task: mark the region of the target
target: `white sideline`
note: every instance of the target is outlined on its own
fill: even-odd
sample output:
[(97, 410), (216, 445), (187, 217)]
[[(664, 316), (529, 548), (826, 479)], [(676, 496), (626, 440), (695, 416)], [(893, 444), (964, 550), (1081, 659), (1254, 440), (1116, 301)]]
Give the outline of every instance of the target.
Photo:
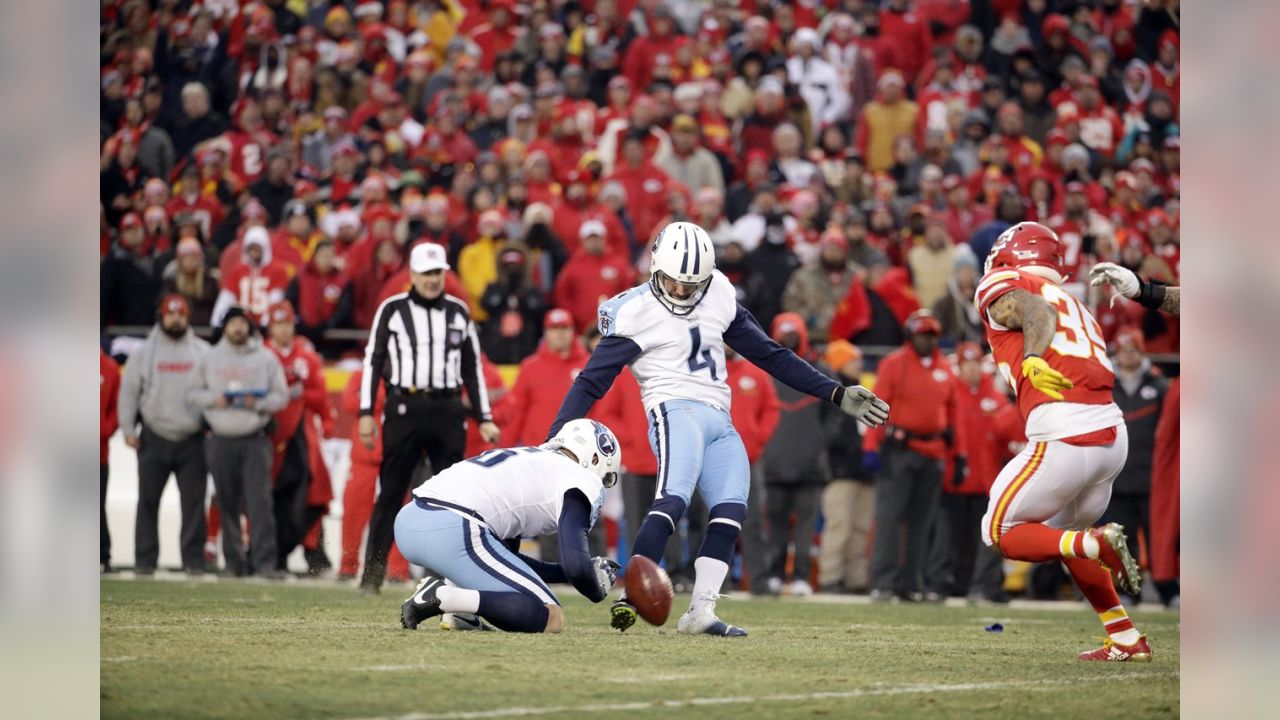
[[(980, 690), (1033, 689), (1043, 687), (1073, 685), (1097, 679), (1078, 677), (1079, 678), (952, 684), (916, 684), (835, 691), (755, 696), (733, 696), (705, 697), (677, 700), (543, 707), (512, 707), (489, 710), (445, 713), (413, 713), (402, 715), (365, 718), (359, 720), (474, 720), (486, 718), (517, 717), (605, 712), (621, 712), (674, 709), (691, 707), (769, 702), (800, 702), (816, 700), (975, 691)], [(1114, 682), (1178, 676), (1178, 672), (1136, 672), (1110, 678)]]

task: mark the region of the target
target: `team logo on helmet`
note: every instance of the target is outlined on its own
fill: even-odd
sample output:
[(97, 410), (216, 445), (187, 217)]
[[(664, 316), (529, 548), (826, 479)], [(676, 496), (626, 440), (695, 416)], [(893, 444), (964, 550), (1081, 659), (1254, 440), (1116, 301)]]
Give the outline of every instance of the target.
[(593, 421), (598, 449), (603, 456), (611, 456), (616, 453), (617, 448), (613, 438), (609, 430), (600, 423)]

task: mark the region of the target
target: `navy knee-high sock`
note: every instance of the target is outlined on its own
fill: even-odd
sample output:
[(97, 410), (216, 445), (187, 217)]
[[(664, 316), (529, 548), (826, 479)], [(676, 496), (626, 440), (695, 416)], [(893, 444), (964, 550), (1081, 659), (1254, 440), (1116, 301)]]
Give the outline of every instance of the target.
[(686, 503), (678, 497), (671, 496), (660, 498), (655, 501), (642, 523), (635, 539), (633, 554), (645, 556), (657, 563), (662, 560), (668, 540), (685, 511)]
[(549, 611), (546, 605), (536, 597), (516, 592), (480, 591), (478, 615), (502, 630), (512, 632), (537, 633), (544, 631), (548, 620)]

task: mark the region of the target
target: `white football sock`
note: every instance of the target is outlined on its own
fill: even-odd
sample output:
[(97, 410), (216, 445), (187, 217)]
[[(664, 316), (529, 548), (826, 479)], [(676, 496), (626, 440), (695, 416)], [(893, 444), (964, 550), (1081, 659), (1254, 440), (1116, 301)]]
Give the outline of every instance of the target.
[(1087, 558), (1095, 559), (1099, 558), (1100, 550), (1098, 539), (1088, 532), (1082, 532), (1082, 544)]
[(1134, 628), (1130, 628), (1119, 632), (1110, 634), (1110, 638), (1115, 642), (1122, 645), (1130, 646), (1138, 642), (1141, 637), (1140, 633)]
[(441, 603), (441, 611), (455, 613), (474, 613), (478, 612), (480, 600), (479, 592), (475, 590), (455, 587), (441, 587), (436, 591)]
[(694, 560), (695, 578), (691, 609), (698, 608), (709, 601), (712, 605), (718, 596), (729, 569), (728, 563), (707, 556), (699, 556)]

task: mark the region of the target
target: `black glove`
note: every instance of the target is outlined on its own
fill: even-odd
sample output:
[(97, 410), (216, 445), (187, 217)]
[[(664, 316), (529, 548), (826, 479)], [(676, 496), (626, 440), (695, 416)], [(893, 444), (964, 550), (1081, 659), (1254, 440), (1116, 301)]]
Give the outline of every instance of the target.
[(962, 485), (968, 473), (967, 461), (967, 457), (962, 455), (958, 455), (954, 457), (953, 466), (953, 472), (952, 481), (954, 486), (958, 487)]

